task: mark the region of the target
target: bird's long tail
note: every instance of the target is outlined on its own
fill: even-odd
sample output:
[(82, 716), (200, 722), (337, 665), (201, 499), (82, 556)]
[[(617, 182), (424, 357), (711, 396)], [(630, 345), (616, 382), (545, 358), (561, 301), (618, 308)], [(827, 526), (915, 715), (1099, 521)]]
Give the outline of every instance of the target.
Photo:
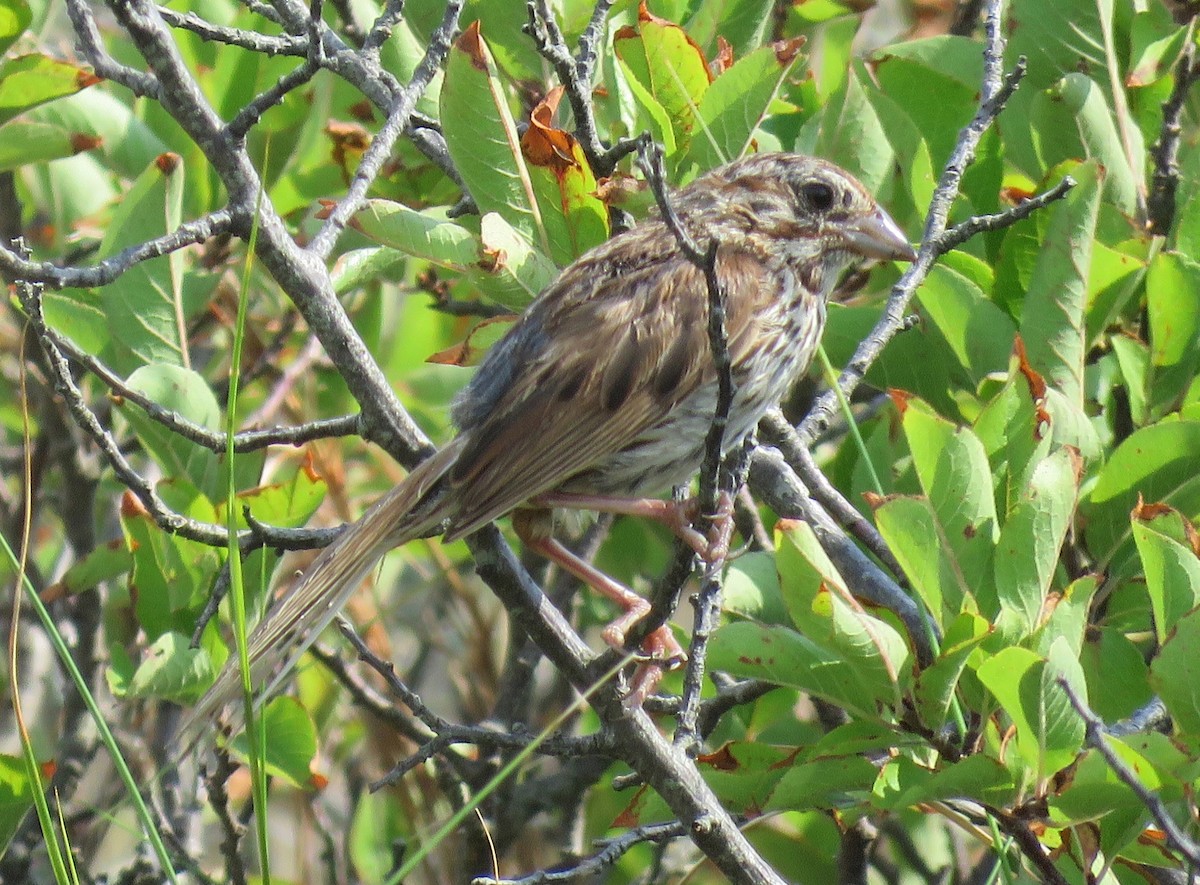
[[(460, 440), (456, 440), (427, 459), (348, 528), (313, 563), (296, 585), (273, 607), (248, 637), (248, 657), (256, 708), (272, 695), (293, 670), (300, 658), (341, 609), (355, 589), (390, 549), (433, 531), (448, 515), (444, 496), (432, 491), (459, 455)], [(219, 676), (180, 726), (180, 733), (189, 744), (228, 707), (235, 732), (242, 725), (241, 679), (236, 656), (231, 656)]]

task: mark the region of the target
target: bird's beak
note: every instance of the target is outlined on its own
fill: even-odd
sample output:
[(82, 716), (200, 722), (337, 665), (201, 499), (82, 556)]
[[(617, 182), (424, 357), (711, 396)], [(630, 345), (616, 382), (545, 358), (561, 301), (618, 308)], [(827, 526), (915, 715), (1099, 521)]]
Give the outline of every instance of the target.
[(886, 211), (877, 207), (874, 212), (859, 221), (850, 223), (843, 232), (850, 250), (867, 258), (883, 260), (914, 261), (917, 257), (917, 253), (896, 223)]

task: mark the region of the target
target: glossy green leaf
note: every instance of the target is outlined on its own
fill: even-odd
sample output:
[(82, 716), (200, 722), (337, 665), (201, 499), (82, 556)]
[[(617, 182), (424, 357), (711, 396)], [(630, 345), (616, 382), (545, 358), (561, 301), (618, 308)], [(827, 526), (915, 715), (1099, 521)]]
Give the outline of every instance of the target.
[(795, 64), (799, 51), (799, 40), (762, 47), (737, 61), (712, 82), (698, 104), (699, 129), (689, 148), (689, 159), (702, 171), (752, 152), (755, 135)]
[(1200, 558), (1188, 542), (1188, 530), (1192, 528), (1177, 511), (1147, 507), (1135, 511), (1132, 517), (1132, 532), (1145, 575), (1146, 587), (1154, 617), (1156, 634), (1160, 644), (1166, 641), (1167, 636), (1184, 615), (1200, 604)]
[[(100, 303), (107, 318), (113, 346), (111, 362), (118, 371), (129, 372), (142, 365), (157, 363), (186, 366), (189, 361), (186, 342), (187, 322), (183, 300), (183, 255), (176, 252), (140, 262), (100, 291)], [(111, 257), (125, 248), (163, 235), (176, 229), (181, 221), (181, 206), (185, 180), (184, 168), (179, 156), (166, 154), (142, 173), (116, 209), (99, 251), (99, 258)]]
[(1069, 73), (1060, 81), (1033, 98), (1031, 123), (1036, 135), (1040, 158), (1044, 168), (1051, 168), (1064, 161), (1085, 158), (1096, 160), (1104, 170), (1101, 188), (1106, 200), (1131, 219), (1135, 216), (1138, 203), (1137, 188), (1140, 174), (1131, 169), (1116, 124), (1101, 87), (1084, 73)]
[(1048, 384), (1062, 393), (1068, 404), (1079, 411), (1083, 409), (1083, 372), (1086, 347), (1084, 325), (1089, 264), (1100, 198), (1098, 165), (1093, 161), (1077, 168), (1072, 174), (1078, 183), (1067, 197), (1054, 206), (1048, 229), (1030, 279), (1022, 314), (1020, 330), (1027, 349), (1030, 365), (1045, 377)]
[(771, 810), (790, 810), (810, 808), (838, 808), (857, 804), (860, 796), (868, 792), (876, 777), (876, 768), (864, 756), (845, 755), (808, 760), (787, 770), (776, 787), (769, 804)]
[(23, 166), (69, 157), (92, 148), (96, 143), (86, 137), (81, 137), (59, 126), (19, 118), (0, 127), (0, 171), (8, 171)]
[(1151, 685), (1165, 704), (1173, 720), (1177, 732), (1194, 737), (1200, 735), (1200, 610), (1193, 609), (1170, 626), (1169, 635), (1151, 665)]
[(917, 678), (914, 695), (921, 720), (929, 728), (937, 732), (945, 724), (956, 687), (969, 658), (991, 633), (991, 625), (984, 619), (968, 612), (963, 612), (951, 623), (942, 639), (940, 652), (933, 664), (921, 671)]
[(551, 257), (560, 265), (566, 265), (584, 252), (608, 238), (608, 209), (597, 195), (597, 181), (580, 144), (570, 132), (554, 127), (552, 121), (561, 90), (556, 90), (532, 112), (530, 125), (522, 137), (521, 144), (551, 244)]
[(1003, 804), (1011, 800), (1015, 789), (1009, 770), (997, 761), (983, 754), (976, 754), (965, 758), (959, 762), (946, 765), (926, 778), (912, 780), (899, 795), (888, 803), (888, 807), (898, 808), (942, 800), (967, 798), (990, 803)]
[(936, 517), (927, 499), (907, 496), (893, 496), (874, 511), (876, 526), (903, 569), (905, 575), (939, 626), (944, 626), (946, 620), (962, 609), (964, 599), (973, 598), (973, 591), (949, 554), (947, 547), (940, 541)]
[[(311, 717), (295, 699), (287, 696), (273, 699), (261, 711), (260, 727), (265, 731), (266, 753), (264, 759), (267, 770), (286, 779), (300, 789), (311, 789), (318, 785), (311, 768), (316, 758), (317, 744), (315, 727)], [(233, 740), (233, 747), (242, 759), (248, 756), (247, 736), (244, 731)]]
[(1023, 350), (1018, 349), (1010, 359), (1008, 375), (1003, 388), (983, 409), (975, 420), (974, 429), (985, 448), (993, 476), (997, 483), (997, 506), (1006, 514), (1014, 507), (1027, 488), (1033, 469), (1050, 451), (1051, 416), (1045, 407), (1045, 381), (1023, 361)]
[(640, 14), (636, 28), (627, 26), (617, 30), (613, 40), (613, 49), (633, 79), (652, 95), (667, 113), (678, 145), (683, 146), (700, 134), (696, 131), (698, 105), (709, 86), (710, 78), (707, 62), (699, 48), (680, 26), (646, 13)]
[(766, 623), (775, 624), (787, 623), (787, 614), (781, 594), (780, 583), (774, 556), (764, 551), (755, 551), (739, 556), (730, 563), (724, 579), (723, 590), (723, 609)]
[(39, 54), (29, 54), (10, 59), (0, 64), (0, 125), (21, 113), (44, 103), (76, 93), (98, 82), (99, 78), (89, 71), (76, 65)]
[(185, 705), (194, 703), (212, 683), (217, 671), (208, 652), (200, 648), (190, 648), (190, 637), (177, 632), (169, 632), (160, 636), (150, 645), (125, 689), (125, 696), (131, 698), (161, 698)]
[(791, 520), (777, 524), (777, 558), (784, 601), (797, 627), (808, 637), (841, 655), (870, 689), (871, 697), (899, 709), (902, 695), (911, 680), (910, 657), (906, 642), (894, 627), (868, 613), (852, 599), (846, 583), (827, 557), (808, 524)]
[(1010, 317), (986, 297), (980, 288), (964, 276), (945, 267), (935, 266), (918, 291), (922, 313), (930, 318), (976, 386), (989, 374), (1003, 370), (1008, 363), (1016, 328)]
[(1148, 681), (1149, 671), (1143, 652), (1121, 630), (1106, 626), (1092, 629), (1089, 633), (1081, 654), (1081, 663), (1086, 675), (1094, 712), (1109, 723), (1125, 717), (1150, 700), (1151, 692)]
[(34, 806), (34, 784), (31, 783), (23, 757), (0, 754), (0, 854), (5, 852), (29, 810)]
[(1070, 764), (1083, 743), (1084, 725), (1057, 679), (1064, 678), (1080, 698), (1086, 702), (1086, 684), (1077, 660), (1061, 641), (1055, 644), (1047, 658), (1043, 658), (1028, 650), (1014, 646), (1006, 648), (980, 665), (977, 672), (982, 683), (996, 697), (1016, 728), (1016, 749), (1038, 783)]
[[(31, 24), (33, 17), (32, 11), (26, 0), (0, 0), (0, 54), (6, 53), (16, 40)], [(8, 844), (6, 839), (2, 845)]]
[[(139, 625), (151, 641), (168, 632), (175, 631), (189, 634), (194, 629), (196, 617), (207, 598), (213, 576), (219, 568), (220, 554), (211, 547), (162, 531), (146, 512), (126, 507), (121, 516), (126, 542), (133, 555), (133, 569), (129, 584), (137, 591), (133, 595), (134, 611)], [(157, 489), (177, 511), (192, 518), (215, 523), (217, 514), (210, 504), (184, 481), (160, 483)]]
[(550, 243), (535, 195), (527, 166), (520, 149), (518, 132), (496, 64), (476, 22), (467, 28), (451, 48), (446, 64), (440, 103), (443, 131), (451, 157), (481, 213), (497, 212), (546, 253), (550, 253)]
[(818, 155), (833, 160), (856, 175), (869, 190), (877, 193), (892, 172), (895, 156), (882, 124), (870, 103), (857, 71), (852, 71), (843, 92), (827, 104), (816, 120), (819, 127), (814, 149)]
[(756, 50), (767, 38), (771, 29), (773, 6), (771, 0), (702, 0), (692, 5), (694, 10), (684, 29), (691, 38), (712, 53), (717, 37), (724, 38), (732, 47), (736, 59)]
[[(212, 499), (222, 497), (224, 476), (217, 453), (177, 434), (146, 414), (139, 406), (121, 400), (116, 407), (138, 435), (140, 441), (153, 456), (167, 478), (185, 478)], [(126, 384), (160, 406), (211, 431), (218, 431), (221, 426), (221, 410), (209, 385), (201, 375), (180, 366), (157, 364), (142, 367), (129, 376)]]
[(979, 438), (968, 428), (958, 427), (934, 414), (927, 405), (917, 400), (909, 400), (903, 412), (902, 423), (918, 478), (934, 512), (937, 537), (964, 587), (972, 590), (985, 613), (994, 613), (994, 587), (992, 577), (993, 548), (998, 534), (998, 526), (987, 455)]
[(1020, 636), (1028, 635), (1038, 624), (1039, 617), (1051, 586), (1061, 549), (1075, 509), (1078, 482), (1082, 466), (1077, 454), (1068, 449), (1060, 449), (1038, 463), (1022, 496), (1007, 516), (995, 552), (995, 577), (1002, 615), (1007, 614)]
[(1137, 431), (1121, 443), (1098, 474), (1084, 505), (1088, 546), (1100, 569), (1125, 564), (1132, 554), (1130, 515), (1140, 495), (1144, 501), (1167, 503), (1193, 520), (1200, 512), (1200, 477), (1196, 469), (1196, 453), (1200, 451), (1200, 421), (1167, 421)]
[(799, 633), (786, 627), (770, 627), (747, 622), (735, 622), (722, 627), (713, 637), (710, 645), (709, 666), (736, 676), (764, 679), (777, 684), (790, 686), (822, 696), (862, 717), (874, 717), (872, 698), (874, 693), (864, 681), (859, 672), (834, 651), (825, 649)]

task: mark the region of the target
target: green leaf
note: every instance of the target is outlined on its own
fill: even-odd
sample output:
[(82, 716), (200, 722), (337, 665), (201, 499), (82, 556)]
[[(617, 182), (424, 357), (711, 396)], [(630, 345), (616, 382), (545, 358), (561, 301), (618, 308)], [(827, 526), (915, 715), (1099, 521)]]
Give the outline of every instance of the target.
[(97, 304), (95, 299), (77, 290), (69, 290), (64, 293), (47, 292), (43, 294), (43, 310), (49, 326), (72, 341), (89, 354), (96, 355), (103, 351), (111, 340), (106, 316)]
[(551, 242), (553, 259), (560, 265), (566, 265), (584, 252), (608, 238), (608, 209), (597, 195), (597, 180), (580, 145), (571, 133), (551, 125), (562, 91), (558, 88), (532, 111), (530, 124), (521, 141), (522, 150), (528, 163), (533, 186)]
[(991, 626), (985, 619), (964, 611), (953, 621), (942, 639), (940, 652), (937, 660), (918, 675), (914, 693), (921, 721), (930, 729), (937, 732), (945, 723), (956, 687), (969, 658), (991, 633)]
[(1130, 167), (1114, 118), (1101, 88), (1083, 73), (1069, 73), (1060, 81), (1033, 98), (1031, 123), (1043, 168), (1051, 168), (1065, 161), (1083, 158), (1094, 159), (1103, 168), (1102, 191), (1107, 201), (1118, 208), (1128, 218), (1133, 218), (1137, 211), (1138, 175)]
[(975, 41), (961, 37), (942, 36), (899, 43), (876, 51), (872, 57), (872, 69), (883, 92), (909, 115), (928, 144), (934, 166), (941, 168), (948, 158), (960, 130), (974, 116), (982, 67), (980, 47)]
[(311, 463), (298, 464), (286, 479), (239, 493), (235, 503), (239, 511), (239, 527), (244, 521), (243, 507), (249, 507), (252, 514), (259, 522), (285, 527), (301, 527), (307, 523), (325, 496), (327, 488), (326, 481), (312, 470)]
[(482, 216), (480, 236), (486, 267), (485, 273), (503, 285), (488, 293), (505, 305), (518, 310), (522, 309), (556, 278), (558, 270), (545, 254), (533, 246), (520, 230), (510, 225), (504, 216), (494, 213), (488, 213)]
[(8, 171), (20, 167), (72, 156), (95, 147), (98, 142), (55, 125), (18, 118), (0, 127), (0, 171)]
[(60, 579), (47, 589), (47, 594), (58, 593), (70, 595), (96, 588), (98, 584), (111, 580), (129, 572), (133, 564), (130, 552), (119, 539), (95, 547), (81, 560), (73, 564)]
[(1126, 717), (1151, 699), (1151, 691), (1148, 680), (1149, 671), (1143, 652), (1121, 629), (1103, 626), (1092, 628), (1088, 633), (1081, 655), (1081, 663), (1086, 674), (1094, 712), (1103, 719), (1110, 722)]
[(39, 54), (29, 54), (6, 60), (0, 66), (0, 124), (5, 123), (24, 111), (53, 100), (74, 94), (101, 81), (98, 77), (86, 69)]
[(742, 56), (753, 51), (762, 44), (768, 35), (772, 19), (773, 3), (769, 0), (702, 0), (697, 4), (693, 4), (694, 12), (685, 25), (686, 33), (701, 46), (708, 48), (711, 52), (718, 36), (731, 43), (735, 56)]
[[(312, 789), (319, 785), (319, 779), (311, 770), (317, 751), (316, 731), (312, 718), (294, 698), (283, 696), (270, 701), (262, 710), (260, 726), (265, 733), (266, 752), (264, 761), (268, 772), (283, 777), (300, 789)], [(243, 759), (248, 757), (247, 734), (243, 731), (233, 740), (233, 748)]]
[(669, 117), (677, 145), (685, 147), (696, 134), (698, 105), (709, 86), (710, 78), (707, 62), (698, 46), (678, 25), (650, 14), (642, 6), (637, 27), (624, 26), (614, 34), (613, 49), (627, 71), (663, 108)]
[(878, 193), (892, 172), (895, 156), (885, 131), (859, 79), (859, 70), (853, 69), (840, 96), (832, 99), (815, 120), (819, 128), (814, 150), (817, 155), (833, 160), (857, 176), (868, 190)]
[(996, 697), (1016, 728), (1016, 749), (1039, 784), (1072, 762), (1083, 742), (1085, 727), (1057, 680), (1063, 676), (1079, 697), (1086, 702), (1086, 686), (1082, 671), (1064, 642), (1058, 640), (1046, 659), (1026, 649), (1013, 646), (1004, 649), (980, 665), (977, 672), (982, 683)]
[(895, 496), (887, 499), (874, 513), (876, 524), (888, 547), (896, 557), (910, 583), (922, 600), (938, 626), (944, 626), (947, 617), (951, 617), (962, 609), (964, 599), (973, 597), (973, 591), (949, 554), (949, 550), (940, 540), (936, 517), (927, 498)]
[(1178, 512), (1160, 506), (1138, 507), (1132, 515), (1132, 532), (1144, 569), (1147, 592), (1151, 603), (1158, 643), (1165, 643), (1168, 634), (1184, 615), (1200, 604), (1200, 558), (1187, 540), (1195, 540), (1195, 530)]
[(769, 624), (787, 623), (787, 615), (780, 589), (780, 582), (773, 554), (763, 551), (753, 551), (738, 557), (731, 562), (725, 576), (723, 586), (723, 606), (726, 611), (736, 613)]
[(25, 816), (34, 804), (34, 786), (29, 779), (23, 757), (0, 754), (0, 854), (5, 853)]
[(984, 408), (976, 419), (974, 428), (985, 448), (993, 477), (998, 485), (997, 493), (998, 505), (1005, 514), (1011, 511), (1023, 495), (1035, 466), (1050, 451), (1050, 416), (1045, 407), (1045, 382), (1026, 362), (1022, 343), (1015, 351), (1010, 361), (1008, 375), (1003, 388)]
[(1020, 331), (1026, 346), (1030, 364), (1062, 393), (1070, 407), (1080, 412), (1083, 408), (1083, 377), (1085, 350), (1084, 319), (1091, 250), (1100, 199), (1099, 172), (1095, 160), (1081, 165), (1072, 173), (1078, 183), (1067, 197), (1056, 204), (1031, 277), (1022, 315)]
[(445, 208), (437, 208), (418, 211), (399, 203), (384, 200), (374, 199), (366, 201), (365, 205), (354, 217), (354, 227), (376, 242), (433, 263), (441, 267), (462, 270), (475, 264), (480, 259), (480, 245), (477, 237), (461, 225), (445, 217)]
[(978, 437), (968, 428), (958, 427), (934, 414), (928, 406), (918, 400), (909, 400), (903, 411), (902, 426), (912, 454), (915, 471), (934, 512), (937, 537), (956, 572), (963, 587), (972, 590), (985, 614), (995, 615), (995, 594), (992, 574), (993, 548), (998, 535), (998, 524), (991, 484), (991, 474), (984, 448)]
[(777, 558), (784, 601), (796, 625), (805, 635), (838, 654), (851, 666), (878, 702), (899, 709), (901, 698), (911, 679), (908, 645), (894, 627), (868, 614), (853, 601), (845, 581), (829, 560), (808, 523), (786, 520), (776, 525)]
[(793, 68), (799, 52), (800, 40), (794, 40), (760, 48), (739, 60), (714, 80), (700, 100), (698, 108), (699, 132), (690, 144), (689, 157), (702, 171), (750, 153), (756, 131), (767, 115), (768, 110)]
[(874, 693), (864, 681), (860, 673), (835, 652), (822, 647), (795, 631), (784, 627), (770, 627), (749, 622), (735, 622), (722, 627), (713, 637), (710, 647), (709, 663), (712, 668), (737, 676), (761, 679), (816, 694), (846, 708), (853, 716), (876, 719), (872, 698)]
[[(176, 433), (150, 417), (138, 405), (118, 400), (115, 408), (123, 415), (168, 478), (184, 478), (211, 499), (223, 498), (223, 473), (216, 453)], [(221, 410), (210, 387), (201, 375), (177, 365), (157, 364), (140, 367), (127, 378), (128, 386), (164, 408), (209, 430), (215, 431), (221, 428)]]
[[(170, 631), (189, 633), (194, 627), (196, 617), (206, 600), (213, 576), (219, 568), (220, 556), (212, 547), (163, 532), (144, 510), (128, 506), (122, 510), (121, 518), (127, 544), (133, 555), (134, 564), (130, 584), (138, 624), (152, 641)], [(158, 490), (176, 510), (186, 516), (215, 523), (216, 514), (210, 503), (184, 482), (160, 483)]]
[(217, 671), (208, 652), (200, 648), (189, 648), (190, 638), (178, 632), (168, 632), (158, 637), (147, 650), (125, 690), (125, 696), (132, 698), (159, 698), (185, 705), (194, 704), (213, 682)]
[(1200, 736), (1200, 610), (1192, 610), (1173, 625), (1166, 640), (1151, 665), (1150, 684), (1165, 704), (1173, 720), (1177, 733), (1192, 736)]
[[(189, 363), (186, 348), (186, 318), (183, 303), (183, 254), (177, 252), (137, 263), (99, 293), (114, 347), (111, 363), (117, 370), (128, 372), (144, 364), (160, 363), (185, 366)], [(122, 200), (112, 218), (97, 257), (101, 259), (111, 257), (127, 247), (153, 239), (176, 229), (180, 223), (185, 176), (181, 158), (172, 154), (164, 154), (139, 177)]]
[(1200, 311), (1193, 293), (1200, 287), (1200, 264), (1182, 253), (1163, 251), (1154, 257), (1148, 268), (1145, 287), (1151, 362), (1155, 369), (1154, 382), (1151, 389), (1152, 408), (1156, 413), (1174, 409), (1200, 369)]
[(440, 103), (442, 127), (449, 153), (481, 213), (497, 212), (547, 254), (551, 252), (550, 244), (519, 142), (517, 128), (509, 107), (494, 59), (476, 21), (455, 41), (447, 59)]
[[(33, 16), (32, 11), (26, 0), (0, 0), (0, 54), (6, 53), (21, 34), (30, 26)], [(7, 839), (0, 846), (0, 854), (7, 843)]]
[(849, 755), (813, 759), (792, 767), (784, 773), (773, 793), (768, 808), (772, 810), (792, 810), (810, 808), (836, 808), (857, 806), (860, 797), (869, 791), (878, 774), (875, 767), (866, 757)]
[(1060, 449), (1038, 463), (1022, 497), (1008, 515), (995, 551), (995, 578), (1002, 614), (1006, 612), (1012, 617), (1020, 639), (1032, 632), (1036, 627), (1056, 569), (1061, 549), (1074, 512), (1079, 478), (1083, 466), (1074, 450)]
[(916, 779), (903, 790), (898, 797), (888, 803), (887, 808), (902, 808), (942, 800), (967, 798), (1003, 806), (1011, 801), (1015, 788), (1011, 775), (1006, 767), (999, 762), (983, 754), (975, 754), (955, 763), (944, 766), (926, 779)]
[(1200, 514), (1200, 478), (1196, 470), (1196, 454), (1200, 449), (1200, 421), (1167, 421), (1137, 431), (1120, 444), (1099, 473), (1082, 508), (1086, 519), (1086, 535), (1089, 549), (1097, 561), (1096, 568), (1102, 570), (1116, 568), (1125, 574), (1133, 554), (1129, 514), (1137, 503), (1139, 495), (1146, 501), (1167, 503), (1192, 520)]
[(989, 374), (1002, 371), (1008, 364), (1016, 329), (1012, 319), (989, 299), (977, 285), (961, 274), (940, 265), (932, 269), (917, 294), (923, 312), (934, 324), (976, 386)]

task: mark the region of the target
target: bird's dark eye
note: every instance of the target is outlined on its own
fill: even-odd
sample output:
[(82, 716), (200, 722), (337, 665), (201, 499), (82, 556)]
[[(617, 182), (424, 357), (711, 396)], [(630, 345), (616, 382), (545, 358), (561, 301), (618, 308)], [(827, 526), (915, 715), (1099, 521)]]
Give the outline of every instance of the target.
[(834, 193), (831, 186), (823, 182), (809, 182), (799, 187), (799, 192), (803, 200), (811, 209), (822, 212), (829, 210), (832, 206), (834, 201)]

